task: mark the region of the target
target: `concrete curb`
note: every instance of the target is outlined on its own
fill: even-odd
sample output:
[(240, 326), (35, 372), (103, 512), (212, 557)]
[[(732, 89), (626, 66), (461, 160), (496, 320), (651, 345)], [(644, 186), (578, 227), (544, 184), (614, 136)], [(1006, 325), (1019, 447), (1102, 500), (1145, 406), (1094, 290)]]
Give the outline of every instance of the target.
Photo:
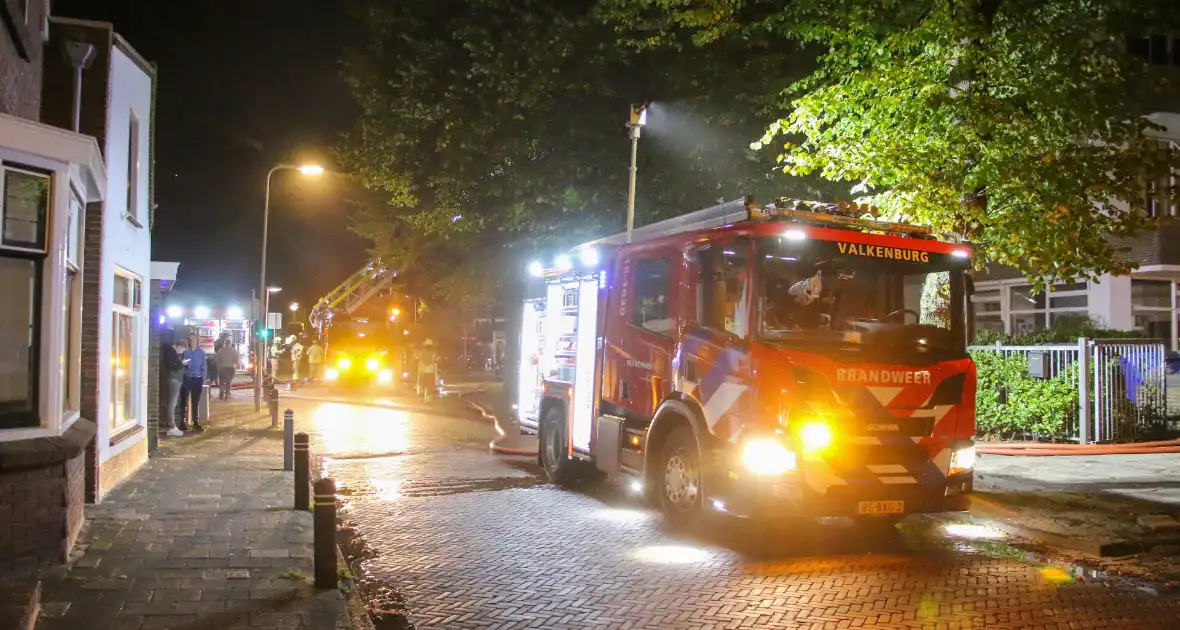
[(347, 577), (340, 577), (338, 582), (342, 582), (342, 592), (345, 602), (346, 614), (353, 630), (375, 630), (375, 625), (370, 616), (367, 608), (360, 596), (354, 573), (349, 565), (347, 556), (344, 549), (337, 542), (338, 575)]

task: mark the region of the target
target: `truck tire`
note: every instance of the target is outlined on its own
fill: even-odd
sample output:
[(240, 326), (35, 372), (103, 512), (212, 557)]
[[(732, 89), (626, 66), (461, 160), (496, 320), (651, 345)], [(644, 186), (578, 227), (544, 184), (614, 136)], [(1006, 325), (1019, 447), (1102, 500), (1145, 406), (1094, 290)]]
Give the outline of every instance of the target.
[(558, 407), (551, 407), (544, 415), (541, 425), (539, 451), (540, 462), (549, 480), (554, 483), (561, 485), (569, 485), (575, 482), (578, 476), (578, 462), (568, 455), (567, 425), (564, 413)]
[(657, 464), (656, 486), (653, 490), (658, 494), (660, 507), (671, 524), (678, 526), (688, 526), (696, 523), (704, 512), (704, 474), (700, 452), (692, 431), (687, 427), (679, 427), (670, 434), (662, 446)]

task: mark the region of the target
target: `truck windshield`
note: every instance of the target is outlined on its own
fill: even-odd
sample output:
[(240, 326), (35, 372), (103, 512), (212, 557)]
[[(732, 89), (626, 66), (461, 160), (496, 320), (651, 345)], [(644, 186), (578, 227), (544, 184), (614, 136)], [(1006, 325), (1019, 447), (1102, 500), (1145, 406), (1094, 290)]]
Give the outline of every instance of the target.
[(891, 247), (812, 239), (793, 241), (783, 237), (769, 237), (758, 240), (756, 253), (762, 289), (760, 303), (762, 337), (772, 342), (789, 345), (812, 345), (819, 344), (860, 345), (910, 349), (924, 355), (934, 350), (965, 352), (965, 322), (964, 277), (968, 260), (913, 248)]

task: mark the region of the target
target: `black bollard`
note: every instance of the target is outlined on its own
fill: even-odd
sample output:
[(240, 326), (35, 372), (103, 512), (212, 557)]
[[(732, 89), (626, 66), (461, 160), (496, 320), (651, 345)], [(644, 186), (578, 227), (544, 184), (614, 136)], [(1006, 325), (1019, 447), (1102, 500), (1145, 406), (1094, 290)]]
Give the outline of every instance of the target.
[(278, 428), (279, 424), (279, 395), (278, 390), (273, 387), (269, 389), (268, 394), (269, 409), (271, 420), (271, 428)]
[(335, 588), (337, 584), (336, 508), (336, 487), (333, 479), (325, 478), (314, 483), (315, 501), (313, 523), (314, 557), (314, 583), (317, 588)]
[(309, 451), (309, 438), (307, 434), (302, 432), (294, 435), (294, 509), (304, 511), (309, 510), (309, 476), (310, 472)]
[(283, 443), (284, 453), (283, 457), (284, 465), (284, 471), (292, 471), (294, 468), (293, 454), (294, 420), (294, 415), (292, 409), (287, 409), (284, 413), (284, 426)]

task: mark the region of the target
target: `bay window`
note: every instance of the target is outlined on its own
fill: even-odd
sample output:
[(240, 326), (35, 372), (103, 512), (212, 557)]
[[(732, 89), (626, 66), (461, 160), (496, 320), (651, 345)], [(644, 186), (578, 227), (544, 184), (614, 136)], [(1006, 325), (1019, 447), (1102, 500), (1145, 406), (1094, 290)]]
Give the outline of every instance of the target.
[(39, 392), (41, 297), (42, 274), (47, 253), (46, 244), (50, 202), (51, 179), (49, 173), (5, 163), (0, 169), (0, 297), (0, 374), (0, 428), (37, 427), (40, 423), (38, 408)]

